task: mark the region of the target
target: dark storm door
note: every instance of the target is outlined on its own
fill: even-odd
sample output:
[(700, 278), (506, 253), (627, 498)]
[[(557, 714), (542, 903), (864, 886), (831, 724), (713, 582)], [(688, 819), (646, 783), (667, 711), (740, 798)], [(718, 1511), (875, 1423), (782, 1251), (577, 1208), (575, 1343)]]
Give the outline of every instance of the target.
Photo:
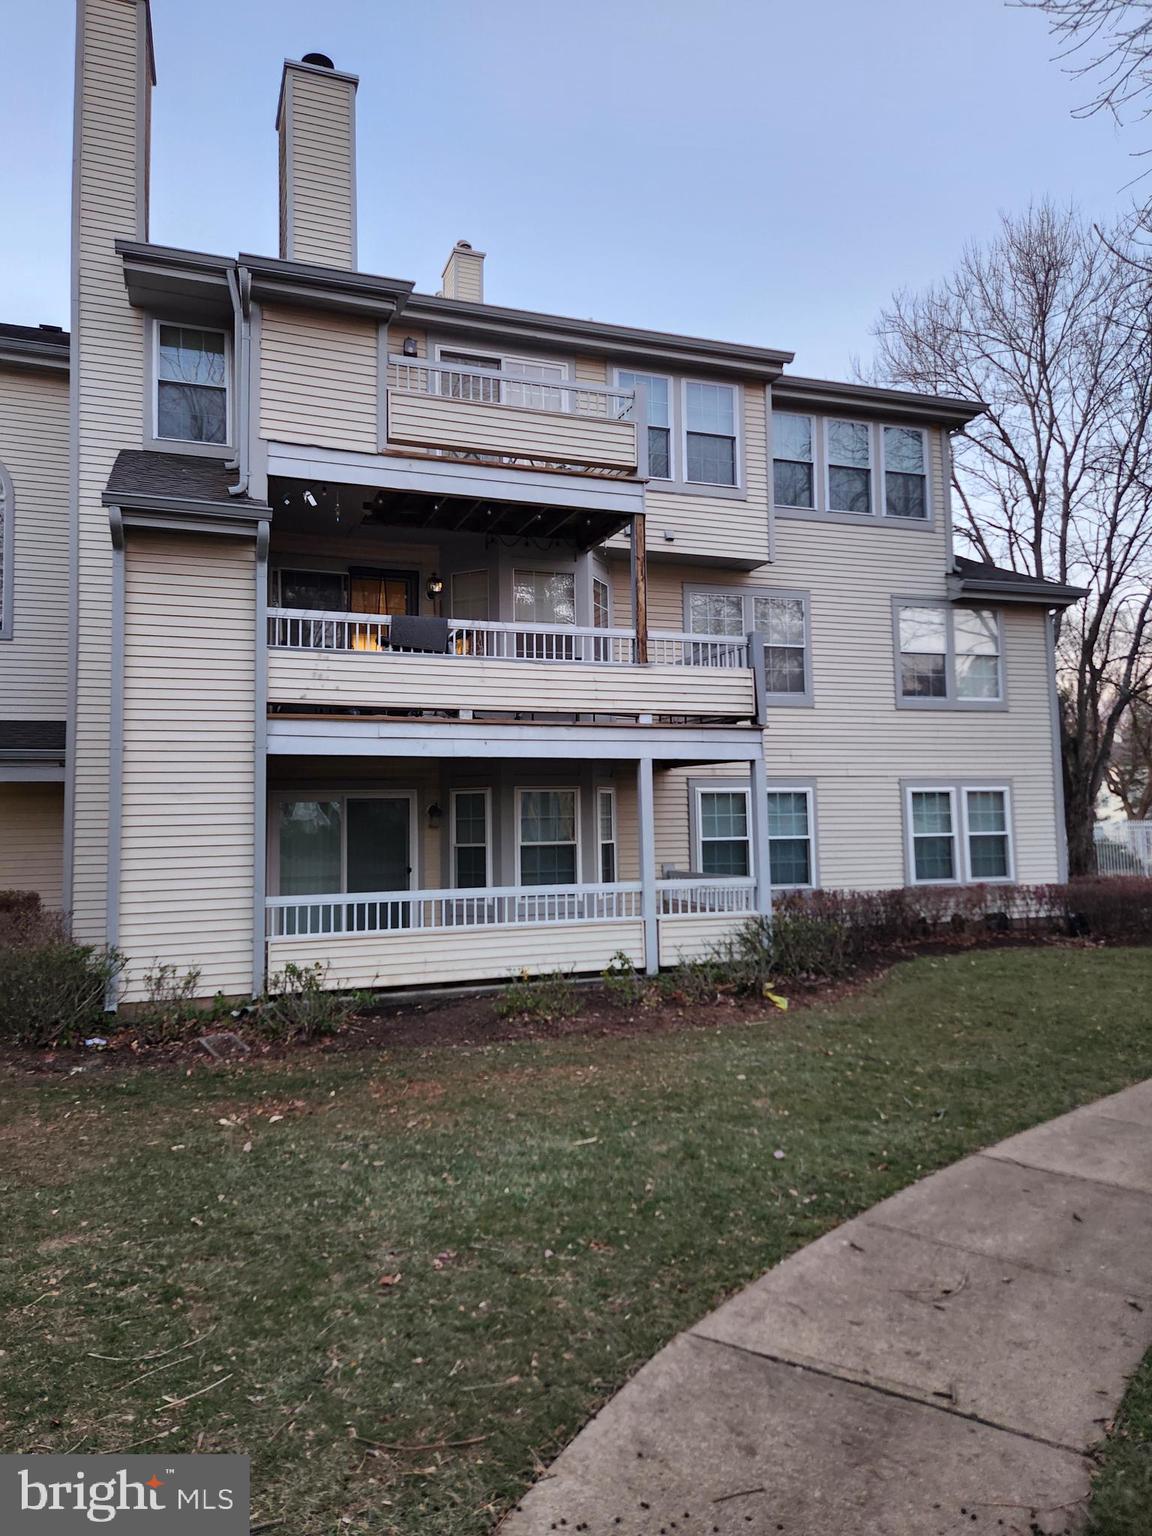
[[(348, 798), (346, 805), (347, 889), (350, 896), (357, 892), (383, 893), (411, 888), (412, 860), (411, 830), (412, 802), (407, 796), (392, 797)], [(349, 902), (350, 911), (358, 930), (403, 929), (411, 926), (411, 902)]]

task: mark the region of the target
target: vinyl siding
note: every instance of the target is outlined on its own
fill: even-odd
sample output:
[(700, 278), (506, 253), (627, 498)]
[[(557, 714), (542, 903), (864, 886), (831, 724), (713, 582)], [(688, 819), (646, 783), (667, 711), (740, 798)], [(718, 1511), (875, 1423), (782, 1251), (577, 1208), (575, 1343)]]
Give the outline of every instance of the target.
[(7, 469), (13, 482), (14, 522), (12, 545), (3, 552), (13, 569), (12, 639), (0, 640), (0, 718), (64, 720), (67, 710), (69, 567), (68, 465), (68, 376), (2, 368), (0, 372), (0, 461)]
[(373, 452), (377, 450), (378, 382), (378, 327), (372, 321), (270, 305), (262, 310), (260, 374), (260, 433), (266, 439), (341, 449)]
[(248, 541), (195, 536), (130, 534), (126, 553), (124, 735), (120, 945), (130, 959), (129, 999), (140, 996), (140, 975), (155, 959), (183, 970), (201, 967), (200, 993), (246, 994), (251, 988), (253, 930), (256, 560)]
[[(780, 519), (775, 564), (745, 574), (654, 561), (650, 577), (650, 613), (653, 626), (683, 624), (685, 586), (774, 587), (810, 592), (814, 707), (772, 709), (765, 738), (768, 776), (778, 781), (814, 779), (820, 878), (825, 887), (879, 888), (903, 885), (905, 879), (902, 780), (920, 778), (1011, 786), (1017, 878), (1025, 883), (1057, 879), (1057, 801), (1050, 731), (1047, 626), (1042, 609), (1008, 605), (1002, 608), (1006, 710), (898, 709), (895, 692), (895, 656), (891, 601), (894, 596), (943, 598), (947, 593), (945, 532), (878, 525), (861, 527)], [(738, 777), (738, 770), (721, 765), (711, 769), (675, 770), (657, 777), (657, 862), (690, 866), (687, 777)]]
[(627, 954), (635, 966), (642, 967), (644, 952), (643, 926), (640, 920), (514, 926), (342, 938), (329, 936), (272, 940), (269, 945), (269, 971), (274, 972), (290, 962), (306, 966), (318, 961), (329, 965), (326, 983), (330, 988), (408, 986), (429, 983), (447, 984), (481, 980), (507, 980), (526, 972), (533, 975), (563, 970), (583, 973), (603, 971), (619, 950)]
[(287, 246), (284, 254), (291, 260), (343, 268), (355, 266), (354, 87), (347, 81), (289, 69), (285, 79), (285, 109), (281, 125), (288, 185), (282, 179), (282, 198), (291, 218), (286, 224)]
[(389, 442), (424, 449), (437, 448), (542, 458), (564, 463), (633, 470), (636, 464), (636, 439), (634, 423), (575, 413), (551, 412), (461, 400), (394, 389), (389, 391), (388, 424)]
[(59, 784), (28, 784), (0, 784), (0, 890), (37, 891), (45, 908), (60, 909), (62, 902), (63, 829), (63, 786)]
[(119, 0), (84, 0), (79, 136), (78, 291), (73, 323), (73, 363), (79, 415), (78, 459), (79, 625), (75, 751), (73, 922), (78, 938), (101, 943), (105, 935), (108, 799), (109, 707), (112, 555), (107, 512), (100, 499), (116, 454), (123, 448), (141, 446), (144, 376), (144, 320), (129, 304), (115, 238), (146, 238), (144, 211), (138, 207), (137, 169), (146, 151), (147, 123), (141, 119), (138, 69), (144, 58), (147, 8)]

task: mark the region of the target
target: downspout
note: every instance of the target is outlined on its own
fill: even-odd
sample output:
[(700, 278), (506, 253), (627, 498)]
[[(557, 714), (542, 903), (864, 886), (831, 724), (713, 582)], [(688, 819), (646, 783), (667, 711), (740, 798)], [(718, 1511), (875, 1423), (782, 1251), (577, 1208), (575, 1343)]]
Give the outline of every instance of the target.
[(227, 277), (232, 302), (237, 353), (236, 373), (237, 391), (237, 406), (235, 428), (237, 449), (235, 457), (225, 464), (226, 469), (239, 471), (238, 483), (227, 488), (231, 496), (248, 495), (250, 475), (249, 450), (249, 419), (251, 392), (251, 273), (247, 267), (238, 266), (228, 270)]
[[(112, 576), (112, 616), (109, 727), (109, 783), (106, 882), (106, 940), (109, 950), (117, 950), (120, 935), (121, 875), (123, 826), (124, 774), (125, 626), (125, 540), (122, 513), (119, 507), (108, 508), (113, 557)], [(104, 1005), (105, 1011), (111, 1013), (118, 1009), (122, 977), (118, 974), (108, 981)]]

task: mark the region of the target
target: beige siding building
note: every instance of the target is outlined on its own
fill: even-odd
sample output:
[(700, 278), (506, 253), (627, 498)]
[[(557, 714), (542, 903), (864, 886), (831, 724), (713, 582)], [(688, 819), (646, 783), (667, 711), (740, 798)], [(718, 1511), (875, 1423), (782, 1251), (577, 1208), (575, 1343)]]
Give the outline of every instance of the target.
[(648, 970), (702, 953), (788, 890), (1053, 881), (1065, 874), (1049, 616), (1079, 593), (963, 559), (952, 550), (949, 441), (981, 404), (812, 379), (792, 370), (793, 353), (494, 306), (484, 301), (484, 253), (457, 241), (434, 293), (357, 267), (355, 79), (320, 54), (283, 65), (278, 110), (280, 232), (277, 256), (171, 250), (148, 236), (148, 127), (154, 71), (146, 0), (79, 0), (72, 330), (0, 326), (0, 886), (37, 890), (86, 939), (125, 951), (127, 1001), (143, 996), (156, 965), (197, 972), (203, 995), (258, 992), (288, 964), (320, 967), (328, 985), (392, 987), (485, 980), (564, 967), (596, 972), (621, 953)]

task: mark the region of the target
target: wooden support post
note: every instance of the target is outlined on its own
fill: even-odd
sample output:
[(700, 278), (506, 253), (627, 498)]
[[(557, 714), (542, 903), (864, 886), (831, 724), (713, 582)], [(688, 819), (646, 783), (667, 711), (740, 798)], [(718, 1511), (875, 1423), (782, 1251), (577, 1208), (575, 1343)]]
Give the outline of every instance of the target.
[(647, 573), (646, 534), (644, 514), (633, 517), (631, 536), (631, 569), (633, 596), (633, 612), (636, 635), (636, 662), (645, 665), (649, 659), (648, 633)]
[(638, 853), (642, 894), (641, 898), (644, 932), (645, 972), (651, 976), (659, 973), (659, 920), (657, 908), (653, 759), (646, 756), (637, 762), (638, 837)]

